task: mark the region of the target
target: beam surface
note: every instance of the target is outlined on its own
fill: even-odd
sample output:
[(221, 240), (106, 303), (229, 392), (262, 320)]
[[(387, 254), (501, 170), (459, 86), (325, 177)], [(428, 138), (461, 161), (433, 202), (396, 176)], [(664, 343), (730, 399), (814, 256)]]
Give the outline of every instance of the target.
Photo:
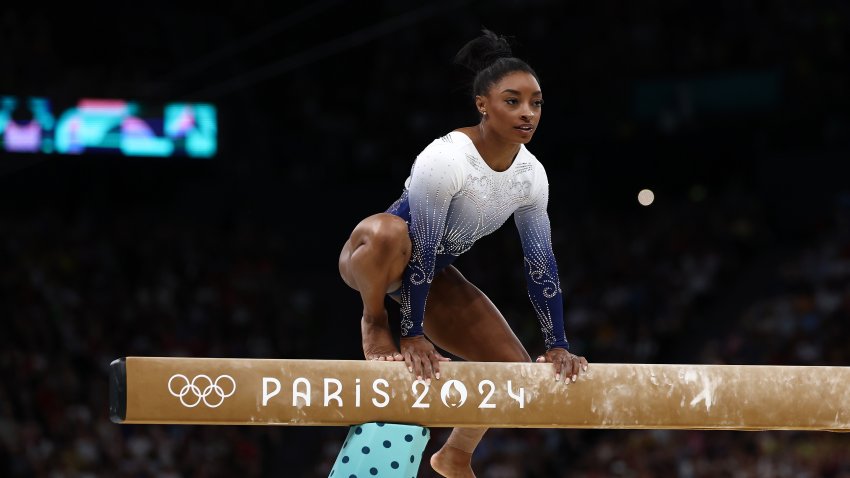
[(347, 426), (369, 422), (384, 422), (436, 427), (650, 429), (805, 430), (850, 431), (850, 367), (654, 364), (595, 364), (573, 384), (554, 381), (552, 364), (451, 362), (441, 364), (441, 379), (427, 384), (415, 380), (402, 363), (353, 360), (245, 359), (225, 358), (129, 357), (113, 361), (110, 381), (110, 416), (115, 423), (328, 426)]

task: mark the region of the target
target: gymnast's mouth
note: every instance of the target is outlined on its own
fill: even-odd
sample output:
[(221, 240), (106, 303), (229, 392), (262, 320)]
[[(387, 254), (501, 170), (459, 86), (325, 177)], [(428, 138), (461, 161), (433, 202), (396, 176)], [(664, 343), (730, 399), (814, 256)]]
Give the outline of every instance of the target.
[(529, 132), (533, 130), (534, 128), (532, 124), (524, 124), (517, 126), (514, 128), (522, 131)]

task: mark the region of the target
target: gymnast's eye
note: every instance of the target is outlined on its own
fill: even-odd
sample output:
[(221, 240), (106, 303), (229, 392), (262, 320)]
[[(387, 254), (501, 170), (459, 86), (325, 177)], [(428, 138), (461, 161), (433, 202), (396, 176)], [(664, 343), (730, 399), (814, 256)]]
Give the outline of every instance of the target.
[(542, 107), (544, 102), (542, 99), (541, 99), (534, 101), (534, 105), (537, 107)]
[(510, 105), (516, 105), (518, 102), (516, 98), (509, 98), (505, 100), (506, 103)]

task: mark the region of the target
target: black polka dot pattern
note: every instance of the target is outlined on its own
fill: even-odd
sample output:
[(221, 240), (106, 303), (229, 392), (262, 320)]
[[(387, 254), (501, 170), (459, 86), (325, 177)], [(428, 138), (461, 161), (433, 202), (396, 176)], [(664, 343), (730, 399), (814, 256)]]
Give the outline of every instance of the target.
[[(428, 440), (429, 432), (428, 428), (411, 425), (374, 422), (351, 426), (335, 463), (328, 477), (336, 478), (404, 477), (417, 474), (424, 448)], [(399, 457), (409, 455), (409, 464)]]

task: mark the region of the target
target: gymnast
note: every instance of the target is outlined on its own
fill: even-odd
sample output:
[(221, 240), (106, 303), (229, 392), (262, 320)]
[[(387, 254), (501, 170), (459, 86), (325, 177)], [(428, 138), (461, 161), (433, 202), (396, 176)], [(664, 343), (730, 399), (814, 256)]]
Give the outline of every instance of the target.
[[(440, 378), (440, 363), (448, 360), (435, 347), (464, 360), (513, 362), (532, 361), (527, 351), (491, 300), (451, 264), (479, 239), (499, 229), (513, 214), (522, 245), (528, 294), (541, 327), (546, 352), (535, 361), (554, 363), (554, 380), (573, 381), (589, 366), (586, 358), (570, 353), (564, 329), (562, 292), (551, 241), (550, 223), (547, 210), (549, 184), (544, 167), (526, 147), (534, 134), (541, 118), (543, 98), (537, 75), (526, 62), (513, 56), (510, 41), (486, 28), (457, 52), (455, 62), (473, 71), (472, 94), (481, 119), (477, 125), (458, 128), (432, 141), (417, 155), (399, 198), (386, 211), (366, 217), (355, 226), (339, 256), (339, 271), (345, 283), (360, 293), (363, 305), (361, 324), (363, 353), (368, 360), (404, 361), (415, 377), (429, 381)], [(485, 428), (454, 428), (445, 444), (429, 459), (433, 470), (446, 477), (473, 477), (472, 454), (485, 433)], [(396, 346), (388, 321), (385, 299), (387, 295), (400, 304), (400, 347)]]

